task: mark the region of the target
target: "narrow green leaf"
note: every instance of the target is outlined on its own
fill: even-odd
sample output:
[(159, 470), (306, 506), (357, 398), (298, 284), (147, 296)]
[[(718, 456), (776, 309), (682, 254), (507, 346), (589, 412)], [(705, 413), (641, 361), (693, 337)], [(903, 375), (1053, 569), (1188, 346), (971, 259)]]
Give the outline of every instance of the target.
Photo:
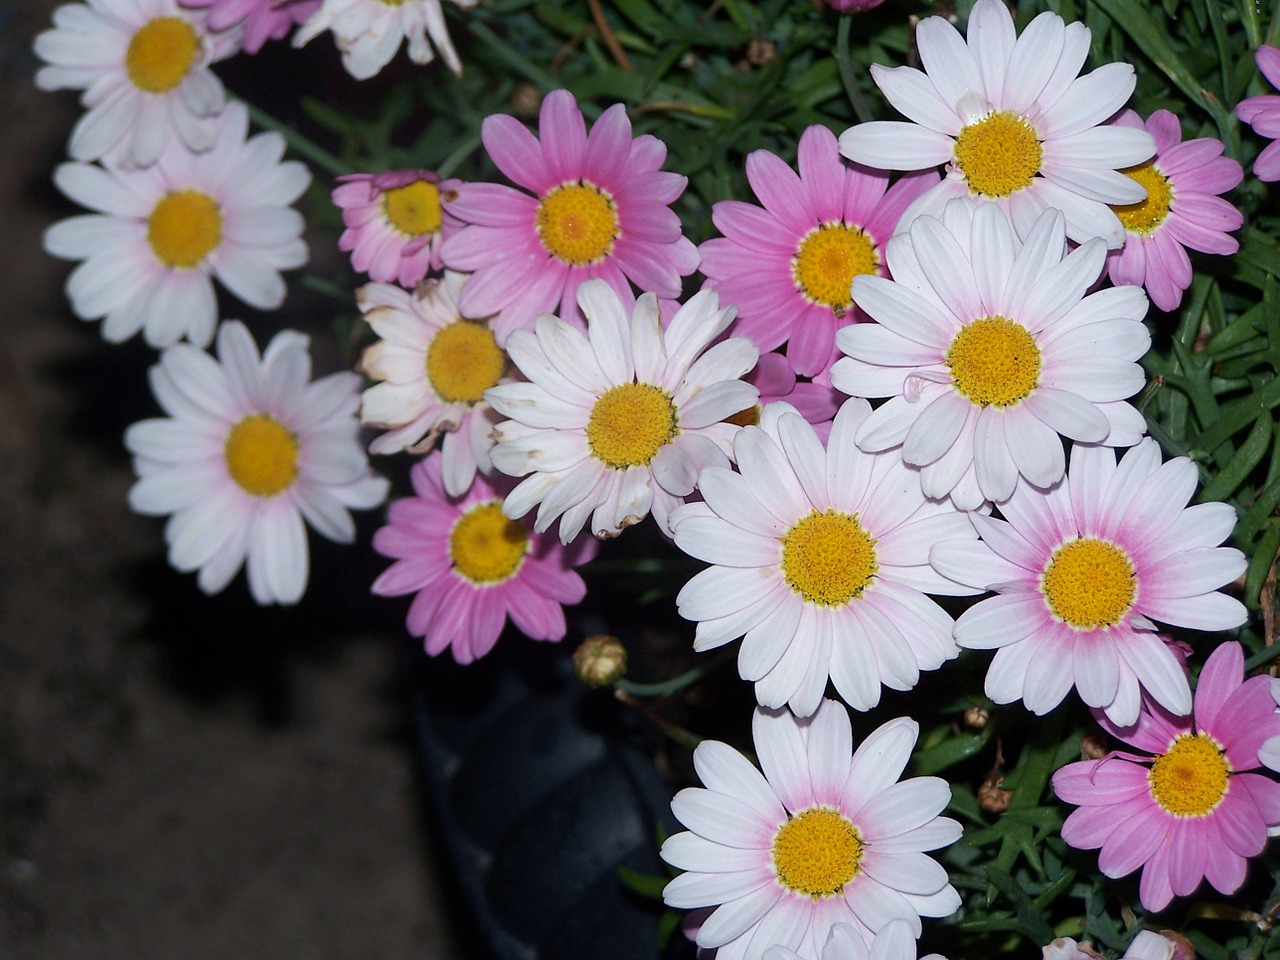
[(1200, 493), (1199, 502), (1226, 500), (1246, 479), (1267, 453), (1271, 443), (1273, 430), (1273, 419), (1270, 411), (1264, 411), (1257, 419), (1245, 440), (1224, 467)]
[(1263, 583), (1280, 547), (1280, 518), (1271, 518), (1265, 526), (1264, 531), (1255, 548), (1247, 569), (1244, 588), (1244, 598), (1246, 605), (1252, 609), (1257, 609), (1259, 596)]
[(628, 889), (640, 896), (650, 899), (660, 899), (663, 891), (669, 881), (669, 877), (648, 875), (642, 873), (624, 865), (618, 865), (617, 872), (620, 880)]

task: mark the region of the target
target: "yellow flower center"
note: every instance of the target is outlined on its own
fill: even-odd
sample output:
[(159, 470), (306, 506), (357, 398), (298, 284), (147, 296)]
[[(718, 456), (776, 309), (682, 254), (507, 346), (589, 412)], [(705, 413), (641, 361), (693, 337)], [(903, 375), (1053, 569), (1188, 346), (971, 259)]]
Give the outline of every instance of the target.
[(772, 845), (773, 862), (779, 881), (789, 890), (817, 899), (833, 896), (841, 892), (844, 885), (858, 874), (863, 847), (857, 828), (838, 811), (823, 807), (814, 807), (803, 811), (790, 819), (779, 828)]
[(1006, 197), (1018, 190), (1029, 186), (1040, 169), (1043, 158), (1043, 149), (1033, 126), (1022, 117), (1006, 111), (999, 111), (964, 127), (960, 132), (954, 148), (955, 160), (972, 191), (990, 198)]
[(1164, 810), (1178, 817), (1203, 817), (1214, 810), (1228, 791), (1230, 767), (1223, 753), (1207, 734), (1188, 734), (1179, 735), (1166, 753), (1157, 756), (1148, 776), (1151, 795)]
[(787, 584), (808, 602), (825, 606), (842, 606), (863, 593), (878, 571), (874, 539), (863, 529), (856, 516), (830, 509), (823, 512), (813, 511), (794, 525), (783, 538), (781, 569)]
[(440, 193), (436, 184), (426, 180), (417, 180), (411, 183), (387, 191), (384, 196), (383, 207), (387, 220), (401, 233), (414, 237), (438, 232), (441, 226), (441, 210)]
[(427, 350), (425, 364), (428, 378), (437, 395), (446, 402), (476, 403), (483, 399), (484, 390), (496, 385), (506, 370), (506, 355), (497, 344), (493, 332), (483, 323), (459, 319), (438, 331)]
[(1114, 205), (1110, 208), (1115, 212), (1128, 232), (1145, 235), (1154, 232), (1168, 216), (1174, 196), (1172, 185), (1166, 176), (1151, 163), (1143, 164), (1120, 171), (1146, 189), (1148, 195), (1142, 202), (1125, 205)]
[(593, 455), (612, 468), (621, 469), (649, 463), (661, 447), (671, 442), (678, 433), (677, 412), (670, 396), (658, 387), (645, 383), (615, 385), (597, 400), (590, 415), (586, 429), (588, 445)]
[(219, 207), (215, 200), (207, 194), (193, 190), (183, 190), (168, 193), (157, 202), (148, 219), (148, 240), (157, 258), (169, 267), (193, 268), (220, 243), (222, 219)]
[(137, 88), (145, 92), (156, 94), (168, 92), (179, 85), (197, 58), (199, 38), (190, 24), (180, 17), (170, 16), (152, 19), (141, 27), (132, 37), (125, 56), (125, 65), (129, 78)]
[(520, 522), (507, 518), (502, 512), (501, 501), (495, 500), (475, 505), (469, 509), (456, 521), (450, 534), (449, 551), (454, 569), (471, 583), (481, 585), (501, 583), (510, 579), (518, 572), (529, 549), (529, 539), (525, 529)]
[(543, 197), (536, 210), (536, 229), (545, 248), (562, 261), (578, 267), (597, 262), (610, 253), (620, 233), (616, 205), (606, 192), (586, 183), (569, 183), (552, 189)]
[(249, 494), (261, 497), (270, 497), (278, 494), (290, 487), (296, 478), (299, 447), (296, 436), (273, 418), (265, 414), (254, 414), (244, 418), (232, 428), (226, 441), (224, 452), (228, 471), (232, 479)]
[(793, 280), (801, 292), (809, 301), (825, 305), (842, 312), (851, 305), (851, 284), (854, 276), (875, 273), (879, 258), (874, 244), (867, 234), (855, 226), (839, 223), (826, 223), (812, 230), (801, 241), (792, 262)]
[(1026, 328), (1001, 316), (993, 316), (976, 320), (962, 327), (953, 339), (945, 358), (957, 389), (974, 403), (980, 405), (1010, 406), (1023, 400), (1036, 386), (1040, 370), (1040, 352), (1034, 338)]
[(1053, 613), (1070, 625), (1079, 629), (1089, 629), (1113, 626), (1119, 623), (1130, 609), (1136, 594), (1135, 571), (1127, 553), (1118, 546), (1097, 538), (1079, 538), (1063, 545), (1054, 552), (1043, 576), (1041, 589)]

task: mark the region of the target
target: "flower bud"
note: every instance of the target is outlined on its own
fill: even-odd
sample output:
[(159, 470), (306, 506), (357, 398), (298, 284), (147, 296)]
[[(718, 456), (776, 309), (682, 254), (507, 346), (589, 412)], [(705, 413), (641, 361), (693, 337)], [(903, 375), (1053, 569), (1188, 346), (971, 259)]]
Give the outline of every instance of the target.
[(1104, 737), (1095, 733), (1083, 735), (1080, 742), (1081, 756), (1082, 760), (1098, 760), (1105, 756), (1108, 751)]
[(977, 706), (966, 709), (964, 716), (964, 721), (966, 726), (971, 729), (978, 730), (985, 728), (990, 718), (990, 713), (986, 708)]
[(598, 634), (587, 638), (577, 647), (573, 655), (575, 673), (578, 679), (590, 687), (597, 688), (610, 685), (625, 674), (627, 662), (627, 651), (617, 637), (604, 634)]
[(1000, 777), (991, 777), (982, 783), (977, 792), (979, 803), (983, 810), (993, 813), (1003, 813), (1008, 807), (1013, 796), (1013, 792), (1002, 787)]

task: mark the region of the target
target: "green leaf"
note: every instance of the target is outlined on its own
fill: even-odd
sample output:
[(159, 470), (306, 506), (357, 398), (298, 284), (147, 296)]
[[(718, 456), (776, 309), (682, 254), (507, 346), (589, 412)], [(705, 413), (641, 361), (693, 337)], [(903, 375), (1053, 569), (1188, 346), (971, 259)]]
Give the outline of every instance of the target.
[(669, 881), (669, 877), (644, 874), (624, 865), (618, 865), (617, 872), (620, 880), (627, 888), (638, 895), (647, 899), (661, 899), (663, 891)]
[(919, 775), (931, 775), (963, 761), (979, 753), (990, 738), (994, 724), (989, 725), (978, 733), (963, 733), (920, 752), (914, 757), (914, 768)]

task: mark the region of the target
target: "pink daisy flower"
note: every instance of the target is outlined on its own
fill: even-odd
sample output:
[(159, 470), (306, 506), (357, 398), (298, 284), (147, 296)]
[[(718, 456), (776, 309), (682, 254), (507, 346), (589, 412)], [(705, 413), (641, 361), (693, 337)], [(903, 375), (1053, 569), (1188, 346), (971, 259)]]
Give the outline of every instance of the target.
[(781, 401), (788, 403), (815, 428), (821, 440), (825, 443), (830, 433), (831, 423), (845, 397), (830, 384), (828, 375), (824, 374), (811, 381), (799, 380), (786, 355), (775, 352), (761, 354), (758, 364), (744, 379), (760, 391), (759, 404), (732, 419), (743, 426), (758, 424), (760, 411), (768, 403)]
[[(952, 795), (947, 782), (934, 776), (899, 780), (918, 737), (918, 725), (909, 718), (896, 718), (875, 729), (855, 750), (848, 712), (837, 702), (825, 699), (811, 718), (798, 719), (788, 711), (756, 709), (752, 735), (761, 770), (728, 744), (705, 739), (694, 751), (694, 765), (705, 787), (682, 789), (672, 800), (672, 812), (688, 830), (668, 838), (661, 848), (662, 858), (684, 872), (667, 883), (663, 896), (667, 905), (682, 909), (715, 908), (699, 926), (695, 940), (702, 948), (717, 948), (716, 960), (759, 960), (771, 949), (783, 948), (816, 959), (837, 924), (848, 924), (867, 942), (880, 935), (889, 960), (921, 932), (920, 916), (947, 917), (961, 902), (944, 869), (924, 852), (946, 846), (961, 836), (960, 824), (940, 815)], [(894, 921), (904, 922), (906, 930), (892, 931)]]
[(1191, 708), (1190, 691), (1178, 656), (1160, 637), (1152, 620), (1207, 631), (1230, 630), (1248, 619), (1243, 603), (1216, 591), (1243, 573), (1247, 562), (1239, 550), (1217, 546), (1231, 533), (1236, 515), (1229, 505), (1217, 502), (1186, 506), (1197, 486), (1197, 470), (1185, 456), (1162, 464), (1158, 445), (1149, 437), (1125, 453), (1118, 466), (1110, 448), (1074, 444), (1067, 477), (1045, 492), (1021, 485), (1000, 508), (1006, 520), (970, 515), (983, 541), (938, 544), (930, 552), (930, 562), (945, 576), (998, 594), (968, 609), (956, 622), (955, 638), (960, 647), (997, 650), (986, 678), (986, 694), (999, 704), (1022, 699), (1029, 710), (1042, 715), (1057, 705), (1074, 685), (1087, 705), (1103, 710), (1113, 724), (1128, 725), (1138, 716), (1141, 689), (1171, 713), (1184, 714)]
[[(852, 924), (840, 923), (834, 924), (816, 960), (918, 960), (917, 943), (909, 923), (902, 919), (893, 919), (883, 926), (879, 932), (867, 939)], [(766, 951), (762, 960), (813, 960), (808, 956), (779, 945)], [(940, 954), (929, 954), (919, 960), (946, 960)], [(1153, 960), (1167, 960), (1167, 958), (1153, 958)]]
[(1100, 760), (1070, 763), (1053, 775), (1054, 790), (1062, 800), (1080, 806), (1065, 821), (1061, 837), (1079, 850), (1100, 848), (1099, 867), (1104, 875), (1117, 879), (1142, 866), (1139, 894), (1143, 906), (1150, 911), (1162, 911), (1175, 896), (1189, 896), (1205, 878), (1219, 892), (1230, 895), (1244, 883), (1247, 860), (1263, 851), (1270, 827), (1280, 823), (1280, 784), (1256, 773), (1259, 747), (1280, 729), (1268, 676), (1245, 680), (1240, 644), (1228, 641), (1213, 651), (1200, 674), (1192, 714), (1180, 717), (1147, 702), (1134, 725), (1121, 729), (1100, 715), (1098, 720), (1112, 735), (1151, 756), (1116, 751)]
[[(1120, 960), (1172, 960), (1175, 949), (1174, 942), (1162, 934), (1147, 930), (1141, 930), (1133, 939)], [(1081, 944), (1069, 937), (1059, 937), (1042, 948), (1042, 960), (1103, 960), (1087, 941)]]
[(460, 303), (465, 316), (497, 316), (496, 329), (501, 344), (516, 329), (532, 329), (535, 316), (551, 312), (582, 329), (585, 325), (575, 297), (580, 283), (597, 276), (609, 284), (628, 308), (636, 302), (629, 281), (665, 300), (679, 297), (683, 278), (698, 267), (697, 249), (682, 234), (679, 218), (668, 206), (682, 194), (688, 178), (659, 170), (666, 156), (665, 144), (648, 134), (633, 138), (624, 105), (615, 104), (603, 113), (588, 132), (572, 93), (557, 89), (543, 98), (537, 139), (514, 117), (492, 114), (482, 124), (482, 141), (497, 168), (521, 189), (490, 183), (465, 183), (445, 207), (465, 224), (443, 244), (441, 255), (448, 268), (475, 273)]
[(376, 579), (371, 589), (376, 596), (414, 595), (406, 620), (409, 633), (423, 638), (426, 652), (434, 657), (449, 647), (456, 662), (467, 664), (491, 651), (508, 619), (529, 639), (558, 642), (567, 632), (562, 604), (576, 604), (585, 597), (586, 585), (573, 568), (594, 557), (597, 542), (589, 538), (565, 548), (552, 537), (534, 533), (526, 524), (507, 518), (502, 511), (503, 495), (510, 485), (494, 485), (479, 475), (464, 497), (449, 497), (442, 486), (441, 455), (433, 452), (416, 464), (410, 474), (416, 496), (399, 499), (390, 505), (387, 524), (373, 536), (374, 550), (396, 561)]
[[(1237, 105), (1236, 112), (1238, 118), (1252, 127), (1258, 135), (1274, 140), (1265, 147), (1255, 160), (1253, 168), (1254, 175), (1261, 181), (1272, 182), (1280, 180), (1280, 147), (1274, 141), (1280, 134), (1280, 96), (1265, 94), (1245, 99)], [(1274, 88), (1280, 89), (1280, 49), (1263, 44), (1255, 52), (1255, 60), (1259, 69)]]
[(442, 197), (456, 190), (461, 181), (450, 179), (442, 180), (432, 171), (418, 169), (374, 174), (353, 174), (339, 177), (340, 185), (331, 192), (332, 202), (341, 209), (345, 228), (338, 242), (339, 249), (352, 254), (352, 267), (378, 282), (395, 282), (411, 290), (431, 272), (441, 270), (440, 248), (444, 238), (458, 226), (457, 220), (443, 210)]
[(755, 150), (746, 160), (747, 179), (764, 208), (731, 199), (714, 204), (712, 218), (723, 235), (700, 245), (701, 269), (725, 300), (739, 305), (736, 332), (753, 338), (763, 353), (787, 343), (787, 356), (797, 373), (810, 377), (827, 370), (835, 354), (835, 330), (867, 317), (853, 305), (850, 289), (853, 278), (861, 274), (886, 275), (882, 251), (909, 203), (940, 180), (933, 170), (906, 176), (890, 189), (888, 173), (843, 162), (834, 133), (817, 124), (804, 130), (798, 145), (798, 174), (769, 150)]
[(1243, 225), (1243, 215), (1231, 204), (1218, 195), (1239, 185), (1244, 174), (1238, 161), (1222, 156), (1223, 144), (1214, 138), (1199, 138), (1182, 143), (1180, 120), (1168, 110), (1156, 110), (1144, 124), (1137, 113), (1127, 109), (1114, 122), (1119, 125), (1144, 129), (1154, 137), (1158, 151), (1151, 161), (1120, 171), (1146, 188), (1148, 198), (1138, 203), (1112, 207), (1126, 230), (1124, 247), (1108, 254), (1108, 273), (1112, 283), (1145, 286), (1155, 306), (1166, 312), (1176, 309), (1192, 280), (1192, 267), (1185, 248), (1218, 255), (1232, 255), (1239, 249), (1239, 242), (1227, 234)]
[(243, 49), (246, 54), (256, 54), (268, 40), (281, 40), (294, 25), (303, 23), (319, 9), (322, 0), (179, 0), (182, 6), (192, 8), (208, 8), (207, 28), (215, 32), (228, 30), (243, 24)]

